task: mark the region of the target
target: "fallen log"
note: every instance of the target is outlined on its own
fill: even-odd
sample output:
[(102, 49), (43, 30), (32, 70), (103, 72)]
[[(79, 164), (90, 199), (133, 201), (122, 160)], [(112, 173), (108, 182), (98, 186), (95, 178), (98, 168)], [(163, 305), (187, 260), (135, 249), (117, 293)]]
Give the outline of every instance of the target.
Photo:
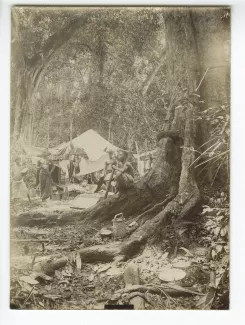
[(82, 261), (85, 262), (96, 262), (94, 261), (108, 262), (113, 261), (119, 254), (120, 256), (120, 251), (121, 243), (119, 242), (114, 242), (109, 244), (101, 245), (97, 245), (89, 247), (82, 248), (79, 252)]
[(54, 210), (48, 209), (47, 210), (43, 209), (35, 209), (20, 213), (12, 218), (11, 223), (13, 227), (23, 226), (27, 226), (31, 227), (44, 225), (48, 226), (54, 223), (56, 223), (59, 225), (69, 224), (73, 224), (81, 220), (81, 210), (75, 210), (66, 207), (63, 211), (55, 209)]
[(115, 294), (121, 294), (130, 293), (135, 291), (144, 292), (149, 292), (157, 294), (161, 294), (164, 292), (163, 291), (169, 295), (173, 296), (177, 296), (194, 295), (204, 296), (204, 294), (197, 292), (193, 290), (182, 288), (183, 287), (177, 288), (172, 288), (165, 286), (142, 285), (134, 285), (131, 287), (118, 290), (117, 290)]

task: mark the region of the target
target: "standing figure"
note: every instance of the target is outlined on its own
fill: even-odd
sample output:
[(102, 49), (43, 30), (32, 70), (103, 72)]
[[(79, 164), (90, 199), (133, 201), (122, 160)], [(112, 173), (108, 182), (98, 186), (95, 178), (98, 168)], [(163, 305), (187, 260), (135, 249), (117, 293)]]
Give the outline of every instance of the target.
[(112, 150), (108, 150), (108, 154), (109, 158), (108, 159), (105, 163), (104, 172), (104, 181), (106, 185), (106, 187), (108, 187), (112, 172), (113, 172), (113, 166), (117, 166), (117, 161), (114, 152)]
[(74, 164), (75, 158), (74, 160), (74, 156), (72, 153), (69, 157), (69, 161), (67, 166), (68, 174), (66, 178), (68, 178), (70, 183), (71, 181), (72, 183), (72, 179), (74, 172), (74, 168), (75, 168)]
[(80, 180), (79, 176), (77, 176), (80, 172), (80, 165), (81, 159), (80, 155), (75, 155), (74, 158), (73, 165), (74, 169), (73, 167), (72, 183), (79, 184), (80, 184)]
[[(51, 199), (52, 197), (52, 179), (51, 175), (55, 167), (51, 159), (49, 159), (49, 153), (47, 149), (43, 155), (43, 157), (40, 162), (41, 163), (40, 168), (40, 184), (41, 198), (43, 202), (49, 198)], [(51, 166), (51, 171), (50, 169)]]
[(29, 202), (31, 202), (28, 189), (24, 181), (23, 176), (27, 171), (26, 167), (24, 170), (23, 167), (21, 165), (21, 161), (20, 157), (17, 157), (14, 162), (14, 165), (12, 171), (12, 181), (13, 179), (12, 186), (12, 197), (13, 199), (28, 198)]
[(117, 190), (120, 193), (124, 192), (127, 189), (133, 186), (134, 180), (134, 173), (132, 165), (127, 161), (128, 155), (127, 151), (120, 150), (117, 157), (118, 159), (118, 167), (114, 166), (111, 168), (115, 169), (116, 173), (115, 177)]
[(74, 144), (73, 146), (72, 141), (70, 141), (70, 151), (65, 159), (66, 160), (68, 160), (67, 165), (65, 167), (66, 171), (65, 174), (65, 183), (68, 184), (70, 182), (72, 182), (72, 178), (74, 173), (74, 163), (75, 159), (74, 155), (75, 151)]
[(103, 173), (98, 182), (96, 191), (94, 192), (99, 192), (100, 189), (103, 184), (105, 184), (107, 188), (108, 187), (112, 172), (113, 172), (113, 166), (117, 166), (117, 160), (116, 160), (114, 152), (112, 150), (108, 150), (108, 158), (105, 162)]

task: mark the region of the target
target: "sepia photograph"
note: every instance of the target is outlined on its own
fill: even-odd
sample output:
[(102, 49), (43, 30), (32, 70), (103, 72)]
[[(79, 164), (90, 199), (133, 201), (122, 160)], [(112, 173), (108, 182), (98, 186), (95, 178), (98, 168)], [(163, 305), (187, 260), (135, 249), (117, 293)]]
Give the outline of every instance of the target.
[(11, 8), (11, 68), (10, 137), (10, 309), (29, 310), (106, 310), (110, 309), (153, 310), (230, 310), (230, 79), (231, 12), (229, 7), (187, 6), (180, 7), (162, 6), (22, 6)]

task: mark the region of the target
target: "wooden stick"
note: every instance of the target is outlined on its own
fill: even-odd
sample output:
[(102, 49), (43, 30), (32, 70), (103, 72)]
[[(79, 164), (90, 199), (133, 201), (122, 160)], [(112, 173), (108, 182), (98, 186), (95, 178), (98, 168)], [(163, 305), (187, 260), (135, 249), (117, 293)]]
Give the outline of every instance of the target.
[(193, 91), (195, 92), (199, 89), (207, 73), (210, 69), (219, 68), (226, 68), (230, 66), (228, 65), (213, 65), (215, 66), (211, 66), (207, 68), (200, 82), (199, 83), (199, 84), (195, 90)]
[(137, 161), (138, 171), (140, 175), (140, 160), (139, 151), (138, 144), (135, 140), (135, 144), (137, 153)]
[(104, 199), (105, 198), (106, 199), (107, 198), (111, 183), (113, 177), (115, 172), (115, 170), (113, 170), (110, 177), (108, 185), (106, 191)]
[(23, 308), (24, 308), (25, 305), (28, 300), (32, 294), (34, 289), (34, 286), (33, 286), (29, 294), (25, 300), (22, 306), (20, 307)]

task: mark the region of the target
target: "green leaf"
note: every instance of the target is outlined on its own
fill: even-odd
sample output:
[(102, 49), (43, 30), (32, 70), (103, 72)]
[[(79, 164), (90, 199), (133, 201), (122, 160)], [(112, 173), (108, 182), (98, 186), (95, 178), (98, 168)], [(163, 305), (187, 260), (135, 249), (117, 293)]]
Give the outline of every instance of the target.
[(220, 221), (225, 217), (222, 215), (220, 216), (218, 216), (216, 220), (219, 221)]
[(203, 209), (202, 214), (203, 215), (204, 215), (209, 212), (212, 212), (213, 210), (213, 208), (211, 208), (207, 206), (207, 207)]
[(216, 251), (213, 249), (211, 253), (212, 258), (214, 259), (217, 255)]
[(219, 253), (223, 250), (223, 246), (221, 245), (217, 245), (215, 248), (217, 252), (218, 253)]
[(229, 252), (229, 246), (227, 244), (225, 247), (224, 245), (224, 249), (226, 253)]
[(223, 238), (227, 233), (227, 230), (225, 226), (224, 228), (221, 229), (220, 234)]
[(220, 231), (221, 227), (216, 227), (214, 230), (214, 235), (217, 236), (218, 236), (218, 235)]
[(217, 211), (217, 216), (219, 216), (222, 212), (222, 210), (220, 208), (218, 212)]

